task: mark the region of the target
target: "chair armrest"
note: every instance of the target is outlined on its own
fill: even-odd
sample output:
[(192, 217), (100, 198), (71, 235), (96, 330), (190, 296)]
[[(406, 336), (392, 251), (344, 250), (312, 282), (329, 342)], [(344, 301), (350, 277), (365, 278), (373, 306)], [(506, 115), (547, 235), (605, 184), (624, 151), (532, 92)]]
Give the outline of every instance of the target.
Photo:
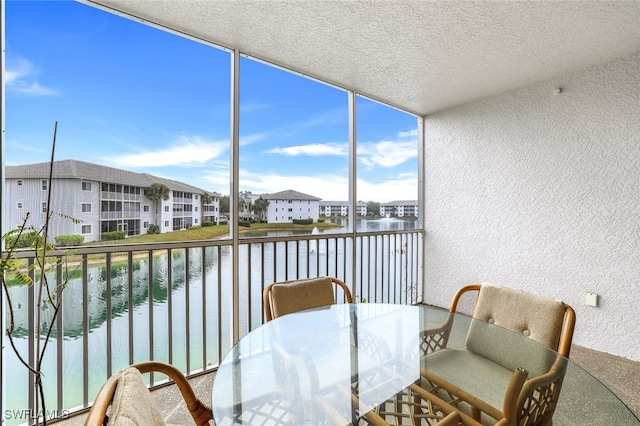
[(546, 424), (546, 421), (540, 422), (541, 418), (550, 420), (555, 410), (558, 400), (568, 361), (566, 357), (558, 354), (554, 363), (548, 372), (542, 375), (530, 378), (524, 382), (515, 406), (517, 416), (527, 416), (531, 424)]
[(523, 368), (517, 368), (513, 373), (510, 382), (506, 391), (503, 406), (503, 414), (505, 418), (515, 425), (520, 414), (520, 410), (518, 410), (517, 402), (521, 393), (524, 384), (527, 378), (528, 374), (527, 370)]
[(197, 425), (208, 425), (213, 416), (211, 407), (198, 399), (183, 373), (178, 369), (172, 365), (163, 362), (153, 361), (148, 361), (135, 364), (132, 365), (142, 373), (159, 372), (168, 376), (177, 386), (193, 419)]
[(107, 425), (107, 420), (106, 413), (113, 399), (119, 378), (120, 378), (120, 372), (118, 372), (107, 379), (107, 380), (102, 386), (94, 401), (91, 409), (86, 417), (84, 425), (87, 426)]
[(424, 356), (447, 347), (448, 341), (450, 336), (455, 314), (450, 312), (445, 322), (438, 327), (434, 328), (421, 330), (419, 334), (419, 356)]

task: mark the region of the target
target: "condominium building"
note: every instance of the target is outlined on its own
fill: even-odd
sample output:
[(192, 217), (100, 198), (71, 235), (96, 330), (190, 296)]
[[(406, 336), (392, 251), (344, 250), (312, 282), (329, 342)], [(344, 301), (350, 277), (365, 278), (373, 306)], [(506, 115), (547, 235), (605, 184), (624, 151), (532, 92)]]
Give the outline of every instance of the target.
[(405, 200), (403, 201), (395, 201), (384, 203), (380, 205), (380, 216), (386, 216), (405, 217), (409, 216), (414, 217), (418, 217), (418, 200)]
[[(320, 201), (319, 205), (320, 207), (320, 211), (319, 215), (327, 217), (347, 217), (349, 213), (349, 209), (350, 203), (347, 201)], [(366, 216), (367, 212), (367, 203), (357, 203), (356, 209), (356, 216)]]
[(268, 203), (267, 214), (267, 223), (291, 223), (295, 219), (311, 219), (316, 222), (319, 216), (319, 203), (321, 199), (317, 197), (305, 194), (292, 190), (288, 190), (270, 194), (266, 194), (262, 196)]
[[(219, 220), (219, 205), (220, 195), (180, 182), (144, 173), (138, 173), (75, 160), (54, 161), (51, 185), (51, 196), (49, 210), (52, 214), (49, 229), (50, 241), (60, 234), (82, 234), (85, 242), (100, 240), (103, 233), (114, 231), (125, 231), (127, 236), (146, 234), (152, 225), (156, 225), (161, 233), (183, 229), (209, 222), (217, 224)], [(43, 226), (47, 210), (49, 187), (49, 162), (15, 166), (7, 166), (4, 192), (5, 212), (5, 229), (13, 229), (21, 225), (28, 213), (29, 219), (27, 224), (38, 229)], [(155, 182), (169, 188), (167, 199), (154, 200), (147, 197), (149, 189)]]

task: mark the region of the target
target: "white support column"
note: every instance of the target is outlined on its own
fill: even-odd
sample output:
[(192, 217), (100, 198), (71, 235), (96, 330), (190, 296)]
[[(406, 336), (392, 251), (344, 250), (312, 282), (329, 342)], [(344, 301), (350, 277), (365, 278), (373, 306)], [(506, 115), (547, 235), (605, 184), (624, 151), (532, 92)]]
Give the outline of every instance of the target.
[(350, 290), (354, 296), (356, 293), (355, 285), (357, 276), (356, 272), (357, 256), (356, 244), (357, 212), (357, 151), (356, 108), (356, 93), (352, 91), (348, 91), (349, 137), (349, 207), (348, 218), (349, 230), (352, 234), (351, 261), (351, 265)]
[(422, 230), (422, 263), (421, 261), (422, 270), (418, 272), (422, 275), (422, 287), (419, 291), (418, 302), (422, 302), (424, 299), (424, 289), (426, 282), (426, 272), (424, 266), (424, 256), (426, 252), (425, 210), (426, 194), (425, 190), (426, 186), (425, 177), (425, 117), (417, 117), (418, 157), (418, 228)]
[(232, 297), (232, 344), (235, 344), (239, 339), (239, 267), (238, 263), (239, 243), (238, 216), (239, 194), (239, 124), (240, 117), (239, 110), (240, 74), (240, 59), (241, 55), (239, 50), (234, 50), (231, 54), (231, 114), (230, 123), (231, 127), (230, 132), (231, 138), (230, 173), (229, 220), (229, 228), (232, 240), (232, 278), (233, 282)]
[[(3, 289), (0, 289), (0, 323), (1, 329), (0, 370), (0, 423), (4, 424), (5, 420), (6, 396), (6, 388), (5, 353), (5, 349), (8, 343), (5, 334), (6, 327), (5, 320), (5, 294)], [(4, 189), (5, 179), (5, 166), (4, 162), (5, 154), (5, 136), (6, 132), (5, 125), (5, 89), (0, 95), (1, 100), (0, 109), (0, 126), (1, 130), (0, 143), (0, 184)], [(6, 26), (5, 17), (5, 1), (0, 1), (0, 42), (1, 50), (0, 59), (1, 87), (4, 89), (5, 85), (5, 30)], [(0, 210), (0, 235), (6, 234), (4, 212)], [(3, 195), (4, 191), (0, 191), (0, 206), (4, 206)], [(0, 251), (4, 251), (4, 239), (0, 244)]]

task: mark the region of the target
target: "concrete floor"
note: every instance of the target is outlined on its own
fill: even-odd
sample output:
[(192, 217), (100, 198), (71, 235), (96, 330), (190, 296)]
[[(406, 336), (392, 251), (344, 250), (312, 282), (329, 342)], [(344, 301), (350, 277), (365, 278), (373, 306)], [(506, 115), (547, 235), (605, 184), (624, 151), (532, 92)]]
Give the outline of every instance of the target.
[[(571, 354), (571, 360), (598, 379), (617, 395), (636, 415), (640, 418), (640, 362), (636, 362), (615, 356), (574, 345)], [(175, 385), (171, 385), (156, 390), (152, 392), (166, 422), (170, 424), (191, 425), (193, 422), (187, 410)], [(216, 373), (209, 373), (191, 379), (190, 382), (197, 396), (204, 402), (210, 402), (212, 385)], [(62, 426), (76, 426), (83, 425), (85, 414), (79, 414), (55, 424)], [(572, 422), (554, 418), (554, 425), (572, 424)]]

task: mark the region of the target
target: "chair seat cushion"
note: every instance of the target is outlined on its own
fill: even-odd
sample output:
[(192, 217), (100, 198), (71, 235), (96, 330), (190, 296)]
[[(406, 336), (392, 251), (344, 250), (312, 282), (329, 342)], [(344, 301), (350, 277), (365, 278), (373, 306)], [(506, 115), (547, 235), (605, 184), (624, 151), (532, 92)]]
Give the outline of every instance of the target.
[(129, 367), (122, 371), (113, 399), (110, 418), (108, 424), (116, 426), (166, 426), (149, 391), (145, 383), (139, 370), (133, 367)]
[(504, 399), (513, 371), (506, 368), (488, 359), (467, 350), (449, 349), (442, 349), (426, 356), (423, 360), (423, 367), (441, 378), (478, 398), (501, 411), (503, 407)]

